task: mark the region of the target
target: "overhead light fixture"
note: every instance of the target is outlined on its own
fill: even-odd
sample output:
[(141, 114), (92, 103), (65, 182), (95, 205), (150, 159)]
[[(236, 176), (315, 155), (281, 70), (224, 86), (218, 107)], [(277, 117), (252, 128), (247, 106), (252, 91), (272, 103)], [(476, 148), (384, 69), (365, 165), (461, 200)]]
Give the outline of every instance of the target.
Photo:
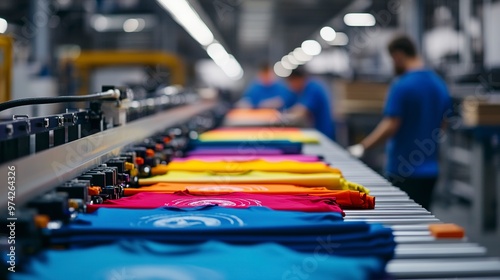
[(214, 40), (214, 35), (200, 17), (190, 4), (185, 0), (156, 0), (160, 5), (171, 14), (175, 21), (181, 25), (197, 42), (204, 46), (210, 45)]
[(288, 77), (291, 73), (292, 72), (290, 69), (286, 69), (282, 64), (281, 61), (279, 61), (275, 63), (273, 69), (276, 75), (283, 78)]
[(234, 80), (238, 80), (242, 78), (244, 73), (242, 68), (236, 59), (232, 55), (228, 54), (224, 47), (219, 43), (216, 42), (209, 45), (206, 50), (208, 54), (212, 59), (222, 70), (228, 77)]
[(313, 40), (305, 40), (301, 45), (302, 50), (308, 55), (313, 56), (317, 55), (321, 53), (321, 46), (317, 41)]
[(320, 30), (320, 35), (324, 41), (330, 42), (334, 40), (336, 36), (336, 32), (332, 27), (326, 26)]
[(336, 37), (333, 41), (327, 42), (331, 45), (338, 46), (344, 46), (348, 44), (349, 43), (349, 39), (347, 35), (345, 33), (341, 32), (337, 32)]
[(229, 59), (229, 55), (223, 46), (219, 43), (216, 42), (211, 44), (207, 47), (207, 53), (214, 61), (218, 60), (217, 61), (223, 62)]
[(293, 52), (293, 57), (297, 60), (303, 64), (304, 63), (312, 59), (312, 56), (307, 54), (299, 47), (300, 48), (296, 48)]
[(344, 16), (344, 23), (349, 26), (374, 26), (376, 22), (375, 17), (372, 15), (368, 13), (349, 13)]
[(165, 10), (169, 12), (175, 21), (180, 25), (199, 43), (206, 48), (207, 53), (212, 59), (223, 71), (226, 75), (232, 79), (237, 80), (243, 78), (243, 69), (234, 56), (230, 55), (220, 43), (214, 42), (214, 35), (192, 6), (185, 0), (156, 0)]
[(293, 55), (293, 52), (290, 53), (286, 56), (288, 61), (293, 64), (296, 65), (298, 65), (303, 64), (301, 62), (296, 59)]
[(125, 20), (125, 22), (123, 24), (123, 30), (126, 32), (139, 32), (143, 30), (145, 26), (145, 20), (141, 18), (132, 18)]
[(228, 77), (234, 80), (238, 80), (242, 78), (244, 73), (243, 70), (238, 62), (234, 57), (235, 56), (230, 55), (228, 61), (221, 67), (222, 69)]
[(108, 29), (109, 27), (109, 19), (106, 17), (102, 15), (95, 15), (91, 17), (91, 22), (94, 29), (99, 32), (102, 32)]
[(288, 56), (284, 56), (281, 61), (282, 66), (286, 69), (291, 70), (295, 69), (296, 67), (297, 69), (297, 65), (290, 62), (290, 59), (289, 61)]
[(8, 26), (8, 22), (5, 19), (1, 18), (0, 19), (0, 34), (2, 34), (6, 32)]
[(90, 17), (89, 23), (91, 27), (98, 32), (139, 32), (153, 28), (156, 24), (156, 17), (148, 14), (136, 14), (122, 15), (106, 14), (108, 15), (100, 14), (95, 14)]

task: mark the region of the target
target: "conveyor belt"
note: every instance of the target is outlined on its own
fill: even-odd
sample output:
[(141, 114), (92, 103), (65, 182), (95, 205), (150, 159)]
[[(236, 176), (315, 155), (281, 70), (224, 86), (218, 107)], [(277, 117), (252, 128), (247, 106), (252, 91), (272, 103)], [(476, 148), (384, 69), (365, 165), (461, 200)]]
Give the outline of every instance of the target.
[[(459, 239), (435, 239), (428, 230), (428, 225), (432, 223), (440, 223), (440, 220), (431, 213), (417, 204), (404, 193), (360, 161), (353, 158), (340, 146), (318, 133), (320, 144), (305, 144), (303, 153), (323, 156), (325, 161), (334, 166), (341, 167), (343, 174), (348, 180), (365, 185), (376, 198), (376, 207), (372, 210), (346, 210), (345, 221), (356, 221), (360, 220), (381, 223), (393, 229), (397, 244), (395, 258), (388, 264), (387, 271), (394, 277), (398, 279), (500, 279), (500, 259), (488, 257), (486, 248), (471, 242), (467, 238)], [(311, 130), (304, 129), (309, 133), (317, 133)]]

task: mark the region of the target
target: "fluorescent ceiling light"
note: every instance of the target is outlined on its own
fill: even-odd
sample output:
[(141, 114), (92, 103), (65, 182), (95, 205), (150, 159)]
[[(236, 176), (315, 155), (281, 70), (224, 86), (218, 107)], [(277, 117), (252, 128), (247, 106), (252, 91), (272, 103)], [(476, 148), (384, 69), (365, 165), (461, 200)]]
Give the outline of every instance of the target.
[(214, 35), (189, 3), (185, 0), (156, 0), (160, 5), (171, 14), (175, 21), (179, 23), (197, 42), (204, 46), (207, 46), (212, 43), (214, 39)]
[(376, 22), (374, 16), (368, 13), (349, 13), (344, 16), (344, 21), (346, 25), (351, 26), (374, 26)]
[(346, 45), (349, 43), (349, 39), (347, 35), (345, 33), (341, 32), (337, 32), (337, 36), (336, 37), (333, 41), (327, 43), (331, 44), (329, 45), (342, 46)]
[(321, 53), (321, 46), (317, 41), (313, 40), (305, 40), (301, 45), (302, 50), (308, 55), (313, 56), (317, 55)]
[(242, 78), (244, 73), (243, 70), (237, 60), (231, 55), (230, 55), (229, 59), (226, 63), (222, 65), (222, 69), (228, 77), (234, 80), (238, 80)]
[(221, 63), (222, 63), (229, 59), (229, 55), (223, 46), (219, 43), (213, 43), (207, 47), (207, 53), (214, 61), (218, 61)]
[(8, 26), (8, 22), (5, 19), (1, 18), (0, 19), (0, 34), (2, 34), (6, 32)]
[(155, 16), (150, 15), (146, 14), (124, 15), (108, 15), (96, 14), (92, 15), (89, 22), (91, 27), (98, 32), (139, 32), (145, 30), (150, 29), (156, 25), (156, 20)]
[(291, 73), (292, 71), (288, 69), (284, 68), (281, 62), (282, 61), (277, 61), (279, 62), (276, 62), (273, 68), (276, 75), (280, 77), (288, 77)]
[(288, 61), (293, 64), (295, 65), (299, 65), (302, 63), (296, 59), (293, 55), (293, 52), (292, 52), (286, 56)]
[(300, 48), (296, 48), (293, 52), (293, 55), (295, 59), (302, 63), (302, 64), (312, 59), (312, 56), (311, 56), (307, 54), (299, 47)]
[(160, 5), (171, 14), (175, 21), (181, 25), (197, 42), (206, 47), (207, 53), (212, 59), (223, 71), (226, 75), (232, 79), (237, 80), (242, 78), (244, 73), (242, 67), (234, 57), (235, 56), (230, 55), (220, 43), (214, 42), (214, 35), (200, 17), (192, 6), (185, 0), (156, 0)]
[(332, 27), (326, 26), (320, 30), (320, 35), (324, 41), (330, 42), (334, 40), (336, 36), (336, 32)]
[(242, 78), (244, 73), (242, 68), (236, 59), (232, 55), (228, 54), (224, 47), (219, 43), (216, 42), (209, 45), (206, 49), (207, 53), (212, 59), (222, 70), (230, 79), (238, 80)]
[(109, 20), (107, 17), (100, 15), (94, 15), (96, 16), (92, 16), (91, 21), (94, 29), (99, 32), (102, 32), (108, 29), (109, 27)]
[(123, 30), (126, 32), (139, 32), (143, 30), (145, 26), (145, 20), (141, 18), (129, 18), (131, 19), (127, 19), (123, 24)]
[(286, 69), (291, 70), (295, 69), (296, 67), (297, 69), (297, 65), (290, 62), (288, 58), (288, 56), (284, 56), (281, 61), (282, 66)]

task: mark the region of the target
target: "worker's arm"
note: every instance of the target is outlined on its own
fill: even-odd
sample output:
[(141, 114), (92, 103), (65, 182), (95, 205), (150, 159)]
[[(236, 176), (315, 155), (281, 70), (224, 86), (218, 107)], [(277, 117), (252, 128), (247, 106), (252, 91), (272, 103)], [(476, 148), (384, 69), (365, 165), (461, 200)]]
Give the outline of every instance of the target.
[(244, 108), (249, 109), (254, 108), (254, 105), (258, 105), (255, 103), (258, 102), (259, 96), (259, 89), (257, 83), (253, 82), (246, 88), (241, 98), (238, 102), (235, 103), (235, 107), (238, 108)]
[(269, 98), (262, 101), (258, 104), (258, 108), (277, 109), (279, 109), (283, 107), (284, 105), (283, 99), (279, 97), (275, 97), (273, 98)]
[(399, 128), (401, 123), (401, 119), (397, 117), (385, 117), (369, 135), (363, 140), (359, 144), (349, 147), (348, 149), (351, 154), (358, 158), (362, 157), (365, 151), (385, 142), (397, 132)]
[(281, 115), (281, 118), (285, 123), (290, 124), (294, 124), (302, 122), (304, 119), (308, 118), (309, 114), (309, 112), (307, 108), (301, 104), (296, 104), (298, 105), (295, 105), (286, 112)]
[(240, 108), (245, 108), (249, 109), (253, 107), (251, 103), (250, 103), (248, 99), (244, 98), (240, 99), (235, 105), (235, 107)]
[(364, 149), (370, 149), (380, 144), (384, 143), (397, 132), (400, 126), (401, 122), (400, 118), (394, 117), (385, 117), (378, 125), (373, 132), (369, 134), (361, 143)]

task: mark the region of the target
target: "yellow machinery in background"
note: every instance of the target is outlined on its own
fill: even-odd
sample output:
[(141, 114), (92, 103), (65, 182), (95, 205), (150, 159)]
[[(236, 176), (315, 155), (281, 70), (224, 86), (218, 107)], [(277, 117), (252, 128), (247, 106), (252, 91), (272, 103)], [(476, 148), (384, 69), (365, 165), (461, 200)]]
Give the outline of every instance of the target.
[(78, 56), (66, 58), (62, 62), (63, 67), (67, 67), (69, 62), (74, 68), (75, 74), (74, 78), (78, 80), (78, 86), (77, 93), (80, 95), (89, 94), (89, 89), (91, 72), (97, 68), (105, 67), (128, 66), (158, 66), (167, 68), (170, 72), (172, 84), (181, 85), (185, 85), (186, 76), (184, 62), (176, 55), (158, 51), (150, 51), (146, 52), (140, 51), (83, 51)]
[(0, 102), (4, 102), (11, 99), (11, 89), (12, 77), (13, 55), (13, 41), (12, 37), (4, 35), (0, 35), (0, 80)]

